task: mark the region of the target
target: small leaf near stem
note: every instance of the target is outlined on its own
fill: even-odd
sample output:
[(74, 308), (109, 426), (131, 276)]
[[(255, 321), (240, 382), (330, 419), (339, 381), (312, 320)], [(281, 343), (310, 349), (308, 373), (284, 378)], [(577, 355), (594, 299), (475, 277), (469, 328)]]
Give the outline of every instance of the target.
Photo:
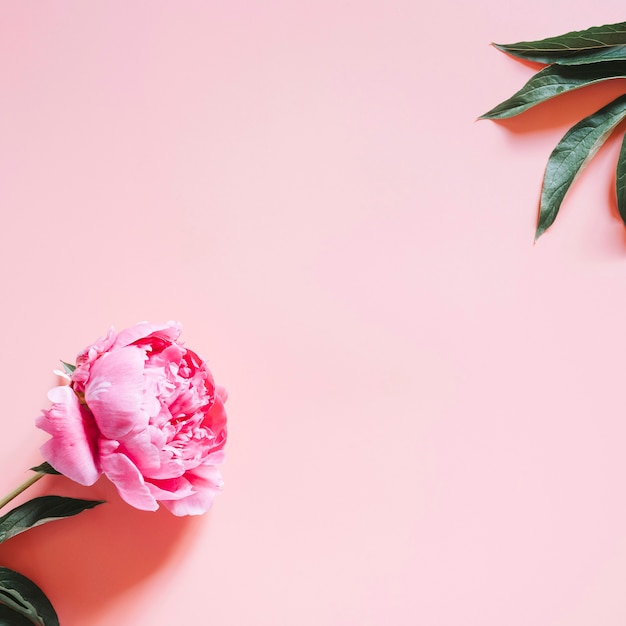
[(60, 475), (62, 474), (52, 467), (47, 461), (37, 466), (30, 468), (31, 471), (54, 475)]
[(62, 361), (61, 362), (66, 374), (71, 375), (75, 371), (76, 367), (75, 365)]

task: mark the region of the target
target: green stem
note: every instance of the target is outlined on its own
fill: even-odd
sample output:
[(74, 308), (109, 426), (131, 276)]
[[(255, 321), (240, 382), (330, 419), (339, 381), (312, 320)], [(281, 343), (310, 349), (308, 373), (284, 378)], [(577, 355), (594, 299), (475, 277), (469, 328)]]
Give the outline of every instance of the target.
[(8, 494), (0, 500), (0, 509), (1, 509), (12, 500), (40, 479), (47, 473), (44, 472), (37, 472)]

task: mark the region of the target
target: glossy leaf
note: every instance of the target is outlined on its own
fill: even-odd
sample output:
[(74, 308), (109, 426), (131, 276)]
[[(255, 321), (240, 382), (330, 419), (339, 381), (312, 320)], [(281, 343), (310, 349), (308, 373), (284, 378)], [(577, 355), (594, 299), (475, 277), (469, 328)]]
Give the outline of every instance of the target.
[(59, 496), (42, 496), (31, 500), (13, 509), (0, 518), (0, 544), (18, 534), (36, 526), (52, 521), (76, 515), (85, 510), (93, 508), (103, 502), (101, 501), (85, 500)]
[(618, 45), (585, 52), (575, 53), (570, 56), (566, 56), (555, 58), (549, 58), (544, 62), (558, 64), (564, 66), (601, 63), (601, 62), (622, 61), (626, 60), (626, 45)]
[[(59, 626), (58, 617), (52, 605), (41, 589), (26, 577), (8, 568), (0, 567), (0, 604), (3, 608), (0, 618), (7, 620), (6, 624), (18, 625), (24, 623), (33, 624), (37, 626)], [(15, 614), (15, 621), (9, 621), (10, 611)]]
[(580, 31), (574, 31), (554, 37), (528, 42), (524, 41), (511, 44), (494, 44), (497, 48), (514, 56), (542, 63), (558, 63), (565, 59), (571, 59), (580, 54), (589, 54), (613, 47), (626, 45), (626, 22), (595, 27)]
[(623, 139), (618, 161), (616, 173), (616, 192), (618, 209), (623, 222), (626, 224), (626, 135)]
[(47, 461), (37, 466), (30, 468), (31, 471), (37, 472), (54, 475), (58, 475), (62, 474), (52, 467)]
[(536, 238), (537, 240), (554, 221), (564, 198), (571, 185), (620, 121), (626, 117), (626, 94), (618, 98), (595, 113), (582, 120), (568, 131), (553, 151), (549, 159), (544, 176)]
[(575, 66), (567, 66), (551, 65), (538, 72), (515, 94), (483, 115), (479, 119), (499, 119), (508, 118), (520, 114), (530, 108), (566, 92), (596, 83), (617, 78), (626, 78), (626, 62), (608, 62), (595, 64)]

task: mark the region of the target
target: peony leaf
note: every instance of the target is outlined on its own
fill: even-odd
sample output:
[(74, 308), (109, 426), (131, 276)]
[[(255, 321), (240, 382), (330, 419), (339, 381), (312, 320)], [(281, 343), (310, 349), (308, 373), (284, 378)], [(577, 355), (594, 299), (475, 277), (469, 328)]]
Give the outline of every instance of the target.
[(60, 475), (62, 474), (52, 467), (47, 461), (37, 466), (30, 468), (31, 471), (48, 474), (55, 475)]
[(592, 55), (610, 48), (626, 45), (626, 22), (595, 27), (580, 31), (574, 31), (561, 35), (540, 40), (527, 42), (523, 41), (512, 44), (494, 44), (498, 49), (514, 56), (537, 62), (549, 64), (553, 63), (570, 62), (579, 55)]
[(76, 515), (85, 510), (93, 508), (103, 501), (86, 500), (57, 496), (41, 496), (33, 499), (15, 508), (0, 518), (0, 543), (5, 541), (33, 527), (52, 521)]
[(6, 624), (12, 626), (19, 626), (23, 624), (42, 626), (59, 626), (58, 617), (52, 605), (41, 589), (26, 577), (8, 568), (0, 567), (0, 620), (0, 624)]
[(618, 209), (623, 222), (626, 224), (626, 134), (623, 139), (617, 165), (616, 176), (616, 192)]
[(27, 618), (11, 609), (7, 605), (0, 604), (0, 626), (33, 626), (33, 623)]
[(65, 373), (71, 376), (74, 371), (75, 371), (76, 367), (77, 366), (63, 361), (61, 361), (61, 363), (65, 371)]
[(626, 60), (626, 45), (618, 45), (585, 52), (576, 53), (570, 56), (561, 57), (553, 59), (548, 58), (548, 63), (553, 63), (565, 66), (601, 63), (599, 62), (621, 61)]
[(563, 93), (606, 80), (618, 78), (626, 78), (626, 62), (608, 62), (604, 63), (570, 66), (551, 65), (536, 73), (524, 86), (521, 90), (480, 117), (480, 119), (499, 119), (508, 118), (519, 114), (536, 105)]
[(626, 95), (623, 95), (593, 114), (583, 119), (568, 131), (551, 154), (545, 172), (541, 196), (539, 219), (535, 239), (539, 238), (554, 221), (564, 197), (571, 185), (620, 121), (626, 117)]

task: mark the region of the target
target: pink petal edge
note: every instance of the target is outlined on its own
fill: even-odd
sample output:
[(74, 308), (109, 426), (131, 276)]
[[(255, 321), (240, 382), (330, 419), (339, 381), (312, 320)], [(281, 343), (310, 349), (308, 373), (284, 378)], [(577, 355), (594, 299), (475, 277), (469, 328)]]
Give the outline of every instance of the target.
[(36, 418), (36, 426), (53, 436), (39, 448), (43, 457), (59, 472), (78, 483), (87, 486), (94, 484), (101, 473), (97, 465), (95, 452), (98, 434), (92, 417), (86, 409), (81, 406), (76, 395), (68, 385), (51, 389), (48, 396), (53, 405)]

